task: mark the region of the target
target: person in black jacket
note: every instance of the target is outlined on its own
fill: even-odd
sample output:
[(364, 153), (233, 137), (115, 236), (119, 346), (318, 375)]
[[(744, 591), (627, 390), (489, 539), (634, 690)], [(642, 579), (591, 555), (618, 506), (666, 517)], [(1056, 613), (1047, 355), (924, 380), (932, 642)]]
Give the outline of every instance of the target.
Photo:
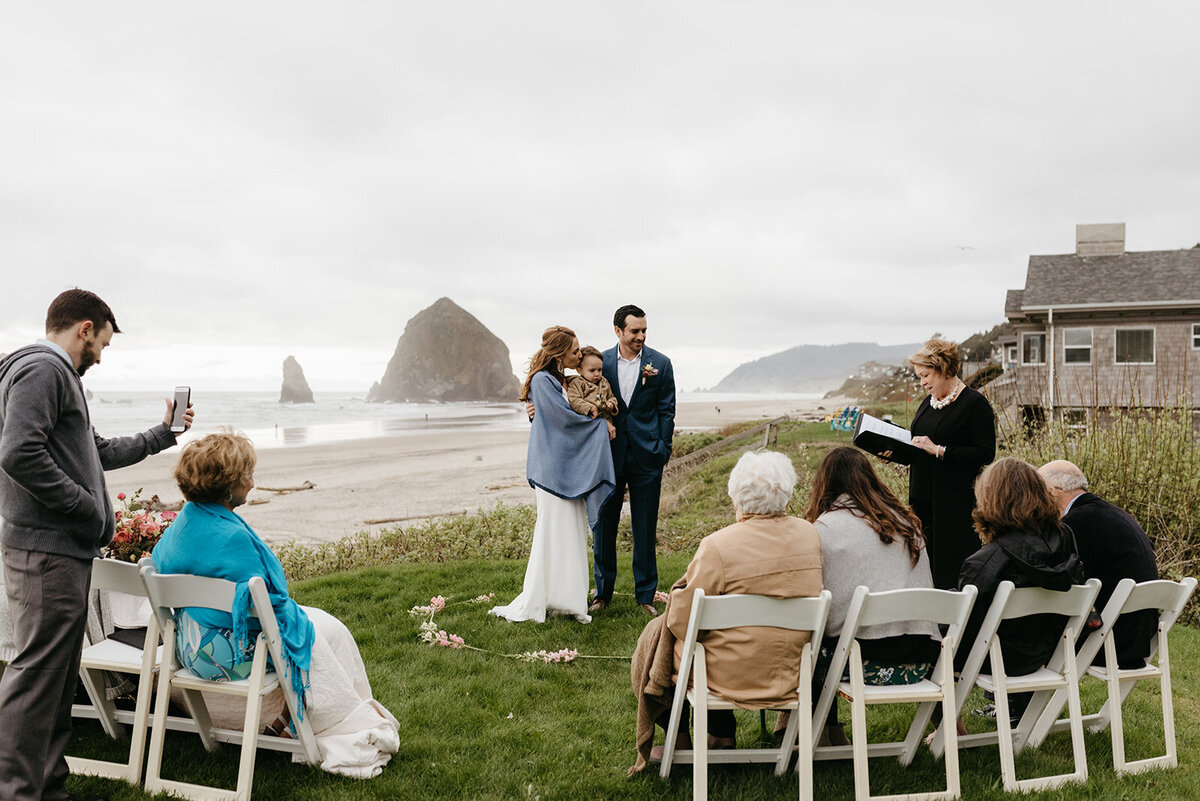
[[(964, 561), (957, 586), (974, 585), (978, 591), (956, 658), (956, 669), (962, 669), (1001, 581), (1009, 580), (1018, 587), (1037, 587), (1064, 591), (1084, 580), (1072, 533), (1060, 520), (1059, 511), (1048, 486), (1029, 463), (1007, 456), (986, 467), (976, 482), (975, 528), (984, 546)], [(1027, 675), (1044, 666), (1054, 652), (1066, 622), (1061, 615), (1041, 614), (1003, 621), (998, 631), (1006, 675)], [(1032, 694), (1015, 694), (1010, 697), (1010, 716), (1016, 725)]]
[[(1119, 582), (1126, 577), (1141, 582), (1159, 579), (1154, 548), (1145, 531), (1129, 513), (1087, 491), (1088, 480), (1080, 468), (1065, 459), (1047, 463), (1039, 471), (1055, 498), (1065, 523), (1074, 532), (1086, 577), (1101, 579), (1102, 585), (1095, 606), (1097, 611), (1103, 610)], [(1158, 617), (1153, 609), (1121, 615), (1113, 628), (1119, 668), (1131, 669), (1143, 666), (1150, 652), (1150, 642), (1157, 630)], [(1096, 664), (1103, 665), (1105, 657), (1102, 650), (1095, 659)]]
[(934, 337), (908, 359), (923, 387), (929, 394), (916, 409), (911, 426), (912, 444), (925, 452), (912, 462), (910, 472), (909, 503), (920, 519), (930, 561), (934, 586), (940, 589), (954, 589), (964, 560), (981, 547), (971, 522), (976, 499), (971, 487), (982, 468), (993, 460), (995, 453), (995, 420), (993, 411), (986, 398), (959, 378), (961, 361), (957, 344)]

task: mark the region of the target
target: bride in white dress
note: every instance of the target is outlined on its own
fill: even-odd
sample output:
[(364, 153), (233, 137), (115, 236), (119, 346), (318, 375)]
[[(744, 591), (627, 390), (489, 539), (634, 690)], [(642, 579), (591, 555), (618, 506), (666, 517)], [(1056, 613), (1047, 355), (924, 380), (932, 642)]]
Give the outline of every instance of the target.
[(614, 489), (614, 476), (607, 422), (602, 418), (592, 418), (573, 412), (566, 399), (564, 370), (577, 368), (581, 358), (580, 345), (573, 331), (559, 325), (544, 331), (541, 348), (531, 357), (530, 370), (520, 397), (535, 406), (527, 457), (527, 478), (537, 497), (537, 520), (521, 594), (509, 604), (491, 609), (490, 613), (512, 621), (532, 620), (541, 623), (550, 615), (569, 615), (586, 624), (591, 618), (587, 613), (589, 589), (588, 546), (589, 520), (594, 523), (602, 505)]

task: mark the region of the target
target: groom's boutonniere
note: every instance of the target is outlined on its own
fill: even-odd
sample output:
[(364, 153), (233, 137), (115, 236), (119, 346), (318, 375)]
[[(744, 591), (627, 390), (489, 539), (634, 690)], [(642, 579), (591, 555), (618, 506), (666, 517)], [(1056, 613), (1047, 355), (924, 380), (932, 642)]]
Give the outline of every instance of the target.
[(653, 366), (651, 362), (643, 366), (641, 373), (642, 375), (642, 384), (643, 386), (648, 378), (655, 376), (659, 373), (658, 369)]

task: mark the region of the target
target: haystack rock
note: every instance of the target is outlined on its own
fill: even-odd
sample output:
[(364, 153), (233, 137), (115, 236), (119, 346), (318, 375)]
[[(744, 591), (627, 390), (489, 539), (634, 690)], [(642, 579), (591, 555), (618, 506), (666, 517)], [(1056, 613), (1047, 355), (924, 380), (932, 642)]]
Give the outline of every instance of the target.
[(279, 403), (314, 403), (313, 394), (305, 378), (303, 370), (294, 356), (289, 355), (283, 363), (283, 380), (280, 399)]
[(382, 379), (368, 394), (368, 401), (418, 402), (439, 401), (515, 401), (521, 386), (513, 373), (507, 346), (478, 320), (448, 298), (443, 297), (408, 321)]

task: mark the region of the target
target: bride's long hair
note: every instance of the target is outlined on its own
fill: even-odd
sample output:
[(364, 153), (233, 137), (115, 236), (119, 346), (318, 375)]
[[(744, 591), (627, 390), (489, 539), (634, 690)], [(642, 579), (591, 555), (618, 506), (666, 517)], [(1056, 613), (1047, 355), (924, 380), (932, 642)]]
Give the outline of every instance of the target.
[(576, 338), (575, 332), (563, 326), (552, 326), (543, 332), (540, 349), (531, 357), (528, 373), (519, 397), (520, 401), (528, 401), (530, 396), (530, 386), (532, 377), (542, 370), (547, 370), (561, 382), (566, 379), (559, 362), (560, 358), (570, 352)]

